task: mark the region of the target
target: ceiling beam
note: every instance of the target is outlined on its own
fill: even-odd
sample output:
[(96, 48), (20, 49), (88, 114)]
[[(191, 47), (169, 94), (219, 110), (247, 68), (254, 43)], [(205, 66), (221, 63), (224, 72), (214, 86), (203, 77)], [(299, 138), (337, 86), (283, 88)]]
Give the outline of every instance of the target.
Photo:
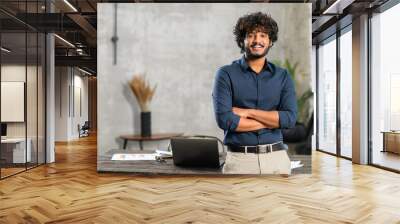
[(96, 46), (96, 41), (92, 41), (90, 40), (96, 40), (97, 36), (97, 30), (90, 24), (86, 18), (79, 14), (68, 14), (67, 16), (72, 20), (79, 26), (83, 29), (82, 30), (91, 38), (87, 38), (87, 40), (85, 41), (91, 42), (91, 46)]
[(97, 66), (97, 62), (96, 58), (88, 56), (55, 56), (55, 65), (58, 66), (78, 66), (87, 67), (95, 71)]
[(346, 8), (354, 2), (356, 0), (337, 0), (333, 2), (323, 10), (322, 14), (342, 14), (345, 8)]

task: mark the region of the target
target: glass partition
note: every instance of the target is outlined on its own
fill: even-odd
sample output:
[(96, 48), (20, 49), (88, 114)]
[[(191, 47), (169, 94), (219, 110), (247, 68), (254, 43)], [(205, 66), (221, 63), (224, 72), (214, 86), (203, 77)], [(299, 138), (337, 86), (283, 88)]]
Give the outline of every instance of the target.
[(336, 154), (336, 84), (336, 41), (335, 37), (331, 37), (332, 40), (326, 43), (319, 46), (318, 50), (318, 54), (319, 58), (318, 61), (319, 65), (318, 78), (318, 83), (319, 93), (318, 102), (319, 107), (318, 114), (319, 119), (318, 126), (319, 131), (318, 136), (318, 149), (327, 152)]
[(400, 33), (393, 27), (398, 27), (398, 21), (400, 21), (400, 3), (384, 12), (373, 16), (371, 20), (372, 30), (372, 61), (371, 90), (372, 94), (371, 99), (371, 110), (372, 160), (373, 164), (400, 171), (400, 101), (398, 96), (400, 95), (400, 69), (398, 61), (398, 53), (400, 50)]
[(2, 168), (1, 172), (2, 178), (26, 170), (26, 162), (31, 162), (31, 153), (29, 145), (26, 140), (26, 112), (25, 108), (26, 90), (26, 79), (27, 69), (26, 62), (27, 58), (26, 37), (26, 32), (16, 32), (4, 33), (1, 34), (2, 57), (1, 55), (1, 104), (0, 108), (1, 112), (2, 136), (1, 143), (1, 150)]
[(340, 120), (341, 124), (340, 139), (341, 144), (340, 148), (341, 156), (352, 158), (352, 38), (351, 25), (348, 31), (340, 36)]
[[(34, 28), (14, 18), (11, 14), (6, 14), (0, 11), (0, 42), (1, 48), (0, 67), (1, 95), (0, 104), (1, 131), (2, 135), (0, 147), (0, 178), (4, 178), (11, 175), (21, 172), (45, 162), (45, 60), (46, 56), (45, 49), (45, 35)], [(24, 16), (24, 13), (40, 13), (44, 12), (43, 7), (45, 1), (33, 1), (5, 2), (1, 1), (0, 6), (8, 9), (13, 8), (17, 16)]]

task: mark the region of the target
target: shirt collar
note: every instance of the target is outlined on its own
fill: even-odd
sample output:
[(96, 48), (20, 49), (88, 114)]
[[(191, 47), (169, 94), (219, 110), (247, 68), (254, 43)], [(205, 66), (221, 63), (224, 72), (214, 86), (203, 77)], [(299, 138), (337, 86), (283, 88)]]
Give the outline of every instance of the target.
[[(241, 67), (244, 71), (246, 71), (250, 68), (247, 62), (246, 61), (244, 54), (241, 59), (240, 58), (239, 63)], [(261, 70), (270, 70), (268, 71), (273, 72), (272, 64), (266, 60), (267, 63), (265, 63), (263, 69)]]

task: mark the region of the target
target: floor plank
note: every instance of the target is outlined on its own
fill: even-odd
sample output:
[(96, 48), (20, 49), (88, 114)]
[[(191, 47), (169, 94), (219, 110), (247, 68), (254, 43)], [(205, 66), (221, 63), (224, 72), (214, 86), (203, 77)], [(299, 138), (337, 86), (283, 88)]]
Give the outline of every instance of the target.
[(67, 143), (56, 143), (56, 163), (42, 166), (0, 181), (0, 223), (400, 223), (400, 175), (369, 166), (354, 165), (350, 161), (338, 158), (319, 152), (314, 152), (312, 157), (313, 165), (311, 175), (294, 175), (287, 178), (278, 176), (274, 177), (242, 176), (238, 177), (164, 176), (137, 176), (126, 174), (96, 173), (96, 139), (94, 136)]

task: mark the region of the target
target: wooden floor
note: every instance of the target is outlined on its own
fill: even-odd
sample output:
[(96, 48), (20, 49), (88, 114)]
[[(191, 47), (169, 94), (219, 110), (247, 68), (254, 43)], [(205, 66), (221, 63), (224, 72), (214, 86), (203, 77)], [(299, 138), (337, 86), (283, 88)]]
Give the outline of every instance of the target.
[(26, 171), (28, 169), (32, 169), (36, 167), (37, 166), (36, 162), (35, 164), (31, 163), (30, 165), (28, 162), (27, 167), (25, 167), (25, 164), (18, 164), (18, 167), (2, 167), (1, 170), (1, 178), (5, 178), (12, 175), (18, 174), (18, 173)]
[(10, 167), (4, 168), (5, 167), (1, 168), (1, 176), (2, 178), (5, 177), (21, 172), (25, 171), (26, 169), (25, 167), (9, 168)]
[(91, 137), (66, 144), (56, 144), (56, 163), (37, 168), (0, 181), (0, 223), (180, 223), (351, 223), (400, 223), (400, 175), (368, 166), (353, 165), (349, 161), (318, 152), (313, 153), (313, 175), (295, 175), (288, 178), (280, 177), (261, 177), (253, 176), (231, 177), (161, 176), (135, 176), (120, 174), (100, 174), (96, 172), (96, 139)]

